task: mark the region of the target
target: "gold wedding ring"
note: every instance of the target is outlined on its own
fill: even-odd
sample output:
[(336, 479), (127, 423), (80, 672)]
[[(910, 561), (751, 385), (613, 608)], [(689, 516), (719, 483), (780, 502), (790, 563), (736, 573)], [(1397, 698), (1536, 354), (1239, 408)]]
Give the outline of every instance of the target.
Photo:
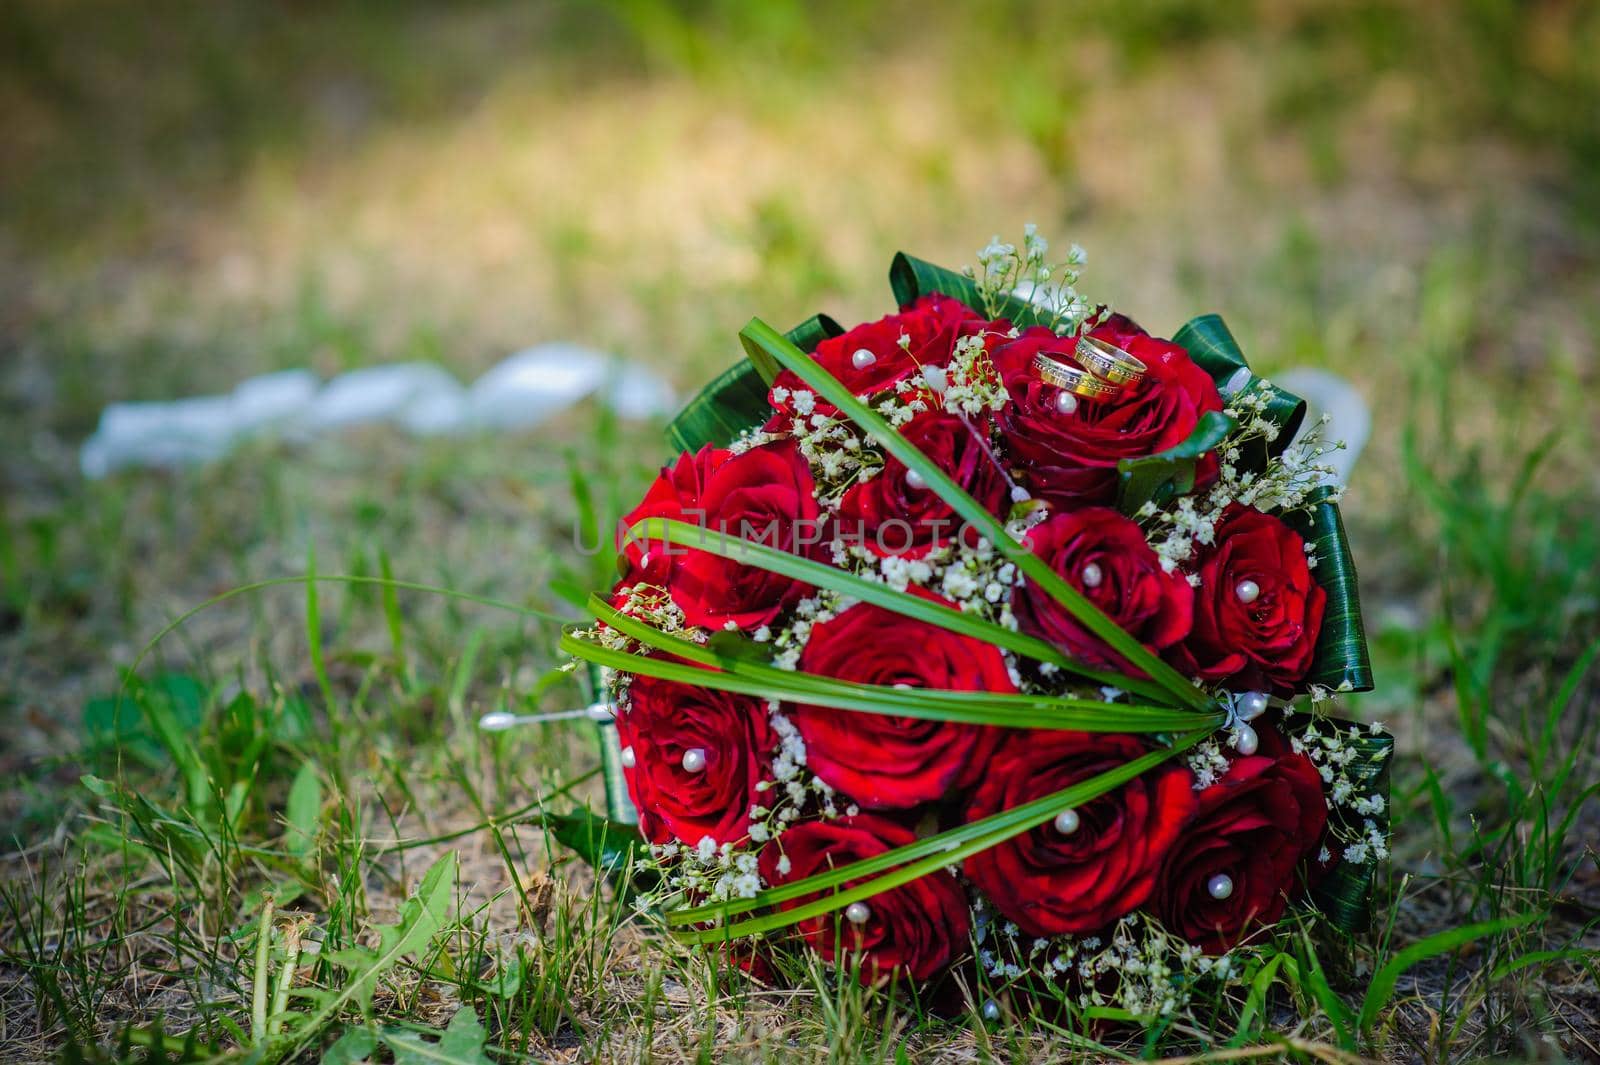
[(1085, 369), (1069, 365), (1040, 352), (1034, 356), (1032, 366), (1044, 382), (1092, 400), (1110, 399), (1121, 391), (1120, 386), (1101, 380)]
[(1148, 368), (1143, 361), (1118, 347), (1098, 337), (1083, 335), (1078, 338), (1074, 356), (1077, 361), (1098, 377), (1114, 385), (1137, 384), (1144, 376)]

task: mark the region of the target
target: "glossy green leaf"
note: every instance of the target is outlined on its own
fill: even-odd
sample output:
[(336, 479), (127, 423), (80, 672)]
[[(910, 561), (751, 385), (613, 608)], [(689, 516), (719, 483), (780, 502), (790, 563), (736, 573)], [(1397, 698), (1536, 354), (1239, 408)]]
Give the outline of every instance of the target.
[(1185, 494), (1193, 490), (1198, 461), (1217, 446), (1237, 425), (1232, 418), (1218, 412), (1208, 412), (1199, 421), (1186, 439), (1170, 448), (1145, 457), (1124, 459), (1118, 461), (1118, 489), (1117, 506), (1125, 515), (1135, 515), (1147, 502), (1162, 506), (1176, 495)]
[[(775, 361), (763, 356), (748, 358), (722, 372), (698, 393), (667, 427), (667, 437), (672, 447), (681, 452), (692, 452), (707, 444), (725, 446), (747, 429), (765, 422), (771, 413), (768, 398), (769, 385), (778, 373)], [(831, 317), (818, 314), (807, 320), (785, 334), (792, 344), (807, 352), (813, 351), (823, 339), (841, 334), (843, 330)]]
[(1361, 611), (1357, 573), (1337, 504), (1331, 501), (1332, 488), (1319, 488), (1310, 496), (1310, 509), (1287, 516), (1287, 520), (1314, 549), (1316, 564), (1312, 574), (1327, 596), (1322, 626), (1305, 684), (1322, 685), (1334, 690), (1369, 691), (1374, 685)]
[(1251, 393), (1266, 393), (1269, 401), (1264, 413), (1281, 430), (1273, 442), (1259, 442), (1242, 457), (1241, 464), (1248, 469), (1260, 469), (1268, 456), (1278, 456), (1288, 446), (1303, 421), (1306, 411), (1305, 400), (1267, 382), (1252, 372), (1236, 339), (1218, 314), (1207, 314), (1190, 319), (1171, 339), (1187, 351), (1193, 361), (1211, 376), (1226, 402), (1235, 397)]
[[(983, 299), (975, 280), (962, 274), (901, 252), (893, 258), (889, 275), (891, 287), (897, 304), (903, 309), (927, 294), (938, 293), (954, 298), (976, 310), (983, 311)], [(997, 310), (1020, 329), (1041, 323), (1038, 308), (1016, 296), (1006, 296)]]
[(653, 886), (656, 877), (647, 873), (642, 863), (649, 859), (649, 847), (636, 825), (600, 816), (586, 807), (580, 807), (568, 813), (542, 813), (539, 820), (557, 840), (598, 872), (616, 878), (631, 868), (635, 871), (631, 886), (634, 890)]

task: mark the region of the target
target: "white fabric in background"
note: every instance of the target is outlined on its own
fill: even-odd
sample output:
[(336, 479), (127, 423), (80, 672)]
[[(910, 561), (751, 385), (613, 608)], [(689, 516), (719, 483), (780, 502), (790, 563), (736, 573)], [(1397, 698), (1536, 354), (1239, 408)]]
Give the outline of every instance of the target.
[(420, 436), (474, 432), (512, 432), (529, 428), (593, 395), (623, 417), (639, 419), (670, 415), (678, 405), (672, 389), (660, 376), (640, 365), (570, 343), (548, 343), (527, 348), (506, 358), (467, 388), (436, 363), (414, 362), (362, 368), (340, 375), (325, 384), (309, 370), (291, 370), (248, 378), (227, 395), (193, 397), (171, 401), (109, 404), (96, 430), (80, 450), (80, 467), (85, 476), (97, 479), (121, 468), (187, 466), (216, 460), (248, 436), (277, 436), (303, 441), (358, 425), (389, 423)]

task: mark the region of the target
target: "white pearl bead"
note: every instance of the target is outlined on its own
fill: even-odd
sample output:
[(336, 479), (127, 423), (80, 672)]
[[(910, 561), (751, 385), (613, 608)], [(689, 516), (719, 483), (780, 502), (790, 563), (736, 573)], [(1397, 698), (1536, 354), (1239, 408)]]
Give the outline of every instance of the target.
[(1217, 874), (1209, 879), (1207, 883), (1207, 890), (1211, 897), (1218, 900), (1223, 900), (1229, 898), (1233, 892), (1234, 886), (1232, 879), (1224, 874)]
[(629, 746), (622, 749), (620, 756), (621, 764), (626, 768), (634, 768), (636, 765), (636, 755), (633, 747)]
[(1257, 751), (1259, 744), (1259, 739), (1257, 734), (1251, 726), (1242, 723), (1233, 730), (1235, 739), (1234, 745), (1239, 754), (1246, 756), (1253, 755)]
[(1257, 691), (1243, 693), (1238, 699), (1236, 705), (1236, 715), (1240, 721), (1249, 721), (1259, 716), (1268, 708), (1268, 697), (1266, 693)]
[(927, 483), (923, 475), (913, 469), (908, 469), (905, 478), (906, 484), (911, 488), (917, 490), (923, 490), (927, 488)]
[(1241, 581), (1236, 585), (1235, 592), (1237, 599), (1242, 603), (1247, 605), (1253, 603), (1260, 596), (1260, 587), (1256, 582), (1247, 579)]
[(705, 769), (707, 762), (706, 750), (700, 748), (692, 748), (685, 751), (682, 757), (681, 763), (684, 770), (691, 773), (698, 773)]
[(870, 349), (860, 348), (855, 351), (851, 358), (853, 367), (858, 370), (865, 370), (874, 364), (877, 360), (877, 356)]
[(846, 919), (851, 923), (857, 925), (865, 924), (871, 918), (871, 909), (863, 902), (854, 902), (847, 906), (844, 912)]
[(1081, 578), (1085, 588), (1097, 588), (1103, 581), (1103, 572), (1097, 563), (1089, 563), (1081, 570)]
[(1010, 494), (1011, 501), (1017, 503), (1024, 502), (1032, 498), (1027, 489), (1019, 485), (1012, 487)]
[(982, 1016), (985, 1020), (992, 1021), (999, 1020), (1001, 1013), (1000, 1007), (997, 1002), (991, 999), (986, 1001), (983, 1005), (981, 1011)]
[(1054, 818), (1054, 827), (1062, 835), (1071, 835), (1077, 832), (1081, 823), (1079, 814), (1074, 810), (1069, 809), (1061, 812)]
[(1073, 414), (1078, 408), (1078, 401), (1075, 395), (1064, 390), (1059, 392), (1055, 398), (1054, 404), (1057, 412), (1063, 415)]

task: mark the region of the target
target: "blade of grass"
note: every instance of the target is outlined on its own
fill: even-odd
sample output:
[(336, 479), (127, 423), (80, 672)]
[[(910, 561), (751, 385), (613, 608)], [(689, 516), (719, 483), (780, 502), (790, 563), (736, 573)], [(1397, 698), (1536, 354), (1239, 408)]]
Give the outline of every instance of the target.
[(1426, 959), (1455, 950), (1476, 940), (1528, 925), (1541, 916), (1536, 910), (1518, 916), (1475, 923), (1450, 929), (1427, 937), (1401, 950), (1375, 973), (1364, 996), (1359, 1016), (1359, 1026), (1362, 1031), (1370, 1031), (1380, 1010), (1389, 1003), (1400, 977), (1413, 966)]

